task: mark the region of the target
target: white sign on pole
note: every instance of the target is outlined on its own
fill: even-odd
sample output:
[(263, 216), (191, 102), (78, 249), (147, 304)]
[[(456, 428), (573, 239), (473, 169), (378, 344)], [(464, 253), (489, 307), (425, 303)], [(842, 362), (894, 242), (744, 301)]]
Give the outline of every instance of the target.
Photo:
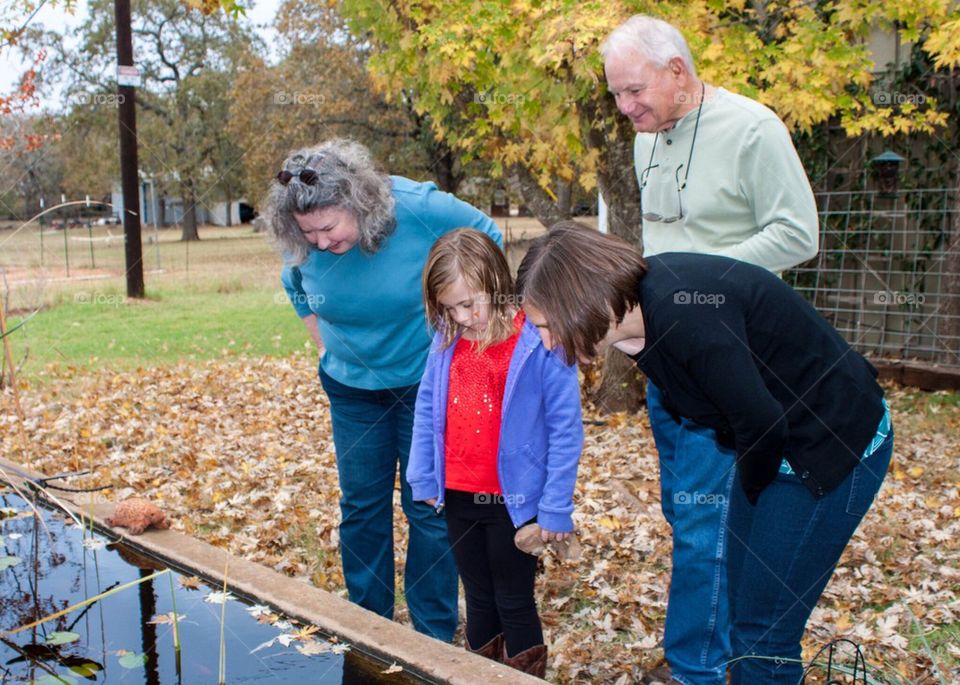
[(128, 65), (117, 65), (117, 79), (118, 85), (123, 86), (139, 87), (141, 84), (140, 72), (136, 66)]

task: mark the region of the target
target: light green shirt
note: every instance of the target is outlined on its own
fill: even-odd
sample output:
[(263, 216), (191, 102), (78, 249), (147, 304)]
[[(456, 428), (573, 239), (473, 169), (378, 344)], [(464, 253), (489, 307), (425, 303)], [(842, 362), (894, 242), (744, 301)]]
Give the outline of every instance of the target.
[[(642, 212), (667, 218), (679, 215), (681, 202), (684, 218), (671, 223), (643, 219), (643, 245), (646, 256), (666, 252), (689, 252), (717, 254), (739, 259), (779, 272), (815, 257), (818, 249), (818, 217), (812, 190), (786, 127), (772, 111), (753, 100), (718, 88), (713, 98), (704, 102), (695, 141), (693, 137), (698, 108), (691, 110), (668, 132), (659, 134), (651, 160), (654, 134), (637, 134), (634, 151), (637, 177), (642, 187), (646, 175), (647, 185), (641, 189)], [(692, 141), (693, 150), (686, 187), (677, 195), (678, 180), (683, 183)]]

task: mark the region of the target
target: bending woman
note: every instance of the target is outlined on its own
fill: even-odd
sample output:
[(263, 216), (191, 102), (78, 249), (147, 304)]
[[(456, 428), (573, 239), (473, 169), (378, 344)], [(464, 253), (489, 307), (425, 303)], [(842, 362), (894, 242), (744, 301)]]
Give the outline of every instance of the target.
[(399, 465), (402, 507), (409, 524), (409, 541), (404, 572), (406, 602), (416, 630), (450, 642), (457, 627), (457, 574), (449, 548), (445, 521), (428, 505), (414, 502), (405, 475), (410, 446), (416, 396), (430, 345), (420, 287), (421, 273), (432, 244), (442, 235), (458, 227), (478, 228), (502, 246), (497, 224), (480, 211), (429, 184), (378, 172), (367, 149), (354, 141), (334, 140), (300, 150), (286, 159), (269, 193), (268, 227), (285, 261), (281, 279), (295, 310), (320, 351), (319, 378), (329, 400), (341, 496), (340, 544), (343, 569), (350, 600), (389, 619), (394, 611), (393, 493)]
[[(672, 492), (670, 506), (714, 507), (728, 535), (716, 552), (726, 558), (728, 583), (718, 576), (714, 592), (728, 592), (733, 658), (729, 665), (733, 685), (796, 684), (802, 676), (801, 640), (805, 625), (842, 552), (872, 502), (887, 472), (893, 448), (893, 429), (875, 369), (843, 340), (813, 307), (776, 276), (762, 268), (725, 257), (684, 253), (664, 253), (645, 260), (635, 246), (571, 222), (562, 222), (534, 242), (520, 266), (517, 284), (529, 321), (538, 326), (546, 347), (561, 348), (568, 358), (592, 359), (610, 344), (627, 353), (662, 392), (663, 403), (678, 424), (692, 422), (711, 429), (717, 445), (733, 457), (725, 493)], [(697, 530), (674, 531), (678, 544), (699, 534)]]

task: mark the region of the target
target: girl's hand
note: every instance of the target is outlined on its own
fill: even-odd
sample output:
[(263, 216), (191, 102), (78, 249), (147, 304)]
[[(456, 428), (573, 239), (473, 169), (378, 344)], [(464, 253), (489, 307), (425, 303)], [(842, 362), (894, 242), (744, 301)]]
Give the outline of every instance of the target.
[(541, 538), (544, 542), (557, 541), (561, 541), (570, 536), (571, 533), (549, 531), (541, 528)]

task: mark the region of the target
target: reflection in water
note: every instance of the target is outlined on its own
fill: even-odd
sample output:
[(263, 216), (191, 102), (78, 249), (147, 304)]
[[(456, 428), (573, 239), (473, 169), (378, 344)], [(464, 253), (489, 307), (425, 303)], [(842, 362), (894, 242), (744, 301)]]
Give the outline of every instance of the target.
[[(110, 594), (35, 627), (0, 638), (0, 683), (57, 682), (53, 674), (69, 683), (83, 682), (161, 685), (216, 682), (219, 651), (221, 605), (207, 602), (212, 588), (188, 589), (161, 576), (159, 582), (148, 580)], [(84, 546), (84, 533), (49, 511), (41, 510), (45, 526), (34, 520), (23, 500), (11, 494), (0, 494), (0, 632), (10, 631), (66, 609), (119, 586), (142, 579), (165, 568), (161, 562), (137, 554), (119, 544), (104, 548), (100, 543)], [(258, 622), (243, 601), (227, 601), (225, 630), (229, 683), (287, 683), (317, 685), (361, 685), (417, 682), (405, 674), (383, 675), (384, 665), (350, 652), (343, 656), (329, 651), (307, 656), (296, 650), (303, 642), (282, 643), (275, 639), (284, 632), (275, 625)], [(175, 595), (182, 651), (174, 650), (172, 616)], [(289, 635), (303, 626), (294, 625), (285, 629)]]
[[(159, 685), (160, 681), (158, 667), (157, 648), (157, 637), (156, 624), (151, 622), (156, 613), (156, 597), (154, 593), (153, 580), (147, 580), (138, 584), (141, 621), (141, 640), (143, 653), (146, 657), (146, 685)], [(139, 568), (140, 578), (146, 578), (152, 575), (152, 571), (149, 569)]]

